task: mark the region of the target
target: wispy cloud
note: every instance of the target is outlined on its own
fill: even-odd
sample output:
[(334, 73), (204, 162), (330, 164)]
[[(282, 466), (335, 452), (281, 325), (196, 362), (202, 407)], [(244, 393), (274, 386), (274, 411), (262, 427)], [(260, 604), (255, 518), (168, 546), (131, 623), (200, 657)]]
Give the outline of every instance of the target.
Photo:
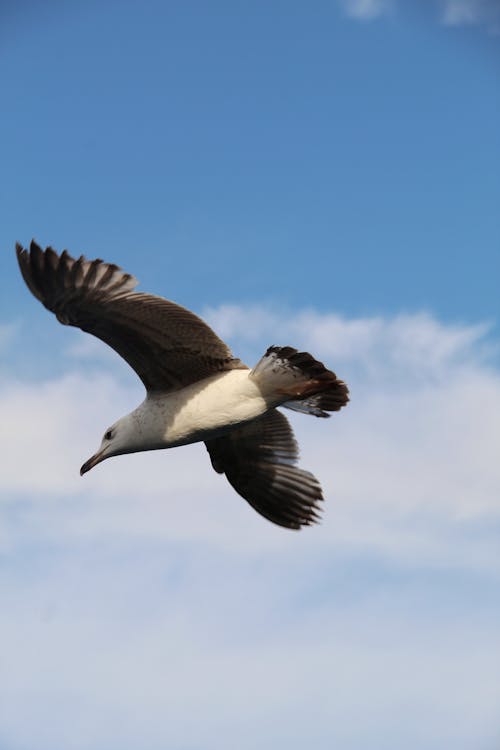
[(444, 23), (451, 25), (458, 25), (463, 24), (478, 23), (481, 17), (483, 3), (479, 0), (442, 0), (442, 15)]
[[(294, 534), (272, 526), (256, 515), (211, 468), (203, 445), (112, 459), (81, 479), (77, 468), (97, 446), (107, 423), (135, 406), (142, 392), (119, 380), (93, 349), (79, 349), (71, 371), (47, 382), (20, 382), (4, 374), (0, 383), (2, 473), (0, 477), (0, 586), (2, 593), (1, 642), (9, 645), (2, 655), (3, 669), (12, 676), (0, 686), (0, 745), (45, 750), (149, 747), (223, 748), (340, 747), (356, 750), (380, 739), (388, 749), (452, 746), (467, 749), (494, 743), (500, 732), (497, 709), (500, 642), (496, 622), (500, 613), (491, 592), (500, 577), (499, 431), (500, 373), (492, 363), (486, 326), (450, 326), (426, 315), (348, 319), (311, 310), (292, 313), (224, 305), (207, 313), (213, 325), (251, 365), (272, 340), (312, 350), (350, 383), (353, 403), (329, 421), (291, 414), (306, 466), (320, 477), (327, 497), (323, 525)], [(88, 357), (94, 372), (81, 373), (81, 357)], [(351, 721), (362, 710), (363, 722)]]
[(243, 308), (236, 305), (225, 305), (204, 311), (205, 316), (223, 337), (241, 340), (253, 346), (257, 342), (261, 343), (270, 332), (279, 332), (280, 340), (273, 343), (283, 344), (294, 340), (314, 349), (319, 349), (325, 356), (339, 360), (354, 368), (357, 374), (379, 374), (391, 380), (403, 378), (434, 380), (447, 375), (456, 367), (467, 367), (484, 363), (491, 354), (498, 352), (499, 344), (487, 340), (488, 324), (464, 325), (444, 324), (429, 314), (425, 313), (387, 317), (382, 316), (350, 319), (334, 313), (319, 313), (313, 310), (294, 312), (259, 307)]
[(392, 0), (340, 0), (345, 13), (350, 17), (363, 21), (372, 20), (387, 14), (391, 11), (393, 4)]
[[(354, 398), (347, 409), (326, 422), (291, 414), (303, 449), (303, 464), (319, 475), (328, 498), (323, 533), (337, 544), (368, 549), (399, 559), (459, 564), (462, 553), (457, 554), (455, 533), (465, 533), (463, 542), (478, 565), (488, 564), (491, 547), (481, 534), (468, 536), (467, 518), (480, 522), (500, 517), (499, 493), (500, 468), (492, 453), (500, 438), (497, 414), (500, 410), (500, 375), (488, 360), (492, 347), (486, 336), (487, 326), (448, 326), (425, 314), (387, 318), (346, 319), (336, 315), (305, 311), (292, 314), (260, 308), (222, 307), (204, 312), (209, 323), (252, 365), (270, 343), (289, 344), (309, 350), (332, 366), (349, 384)], [(95, 370), (84, 375), (74, 372), (44, 383), (22, 383), (4, 378), (0, 401), (4, 429), (0, 443), (4, 464), (0, 486), (8, 494), (53, 498), (55, 517), (45, 532), (66, 535), (82, 530), (119, 528), (133, 535), (166, 535), (170, 540), (206, 538), (213, 534), (218, 544), (234, 545), (233, 524), (243, 524), (249, 547), (262, 538), (274, 545), (277, 533), (248, 509), (223, 479), (212, 472), (203, 446), (112, 459), (81, 480), (77, 468), (99, 445), (101, 434), (118, 416), (131, 410), (142, 397), (142, 387), (117, 380), (90, 348), (89, 355)], [(88, 498), (86, 519), (66, 513), (68, 497), (80, 498), (84, 494)], [(175, 523), (159, 524), (155, 514), (164, 510), (175, 517)], [(152, 511), (144, 516), (136, 500), (141, 495)], [(167, 508), (164, 503), (166, 487), (175, 500)], [(177, 504), (175, 497), (195, 497), (193, 502)], [(223, 518), (228, 510), (233, 520), (228, 527)], [(271, 330), (279, 335), (279, 341), (269, 340)], [(36, 502), (29, 512), (36, 518)], [(30, 472), (24, 469), (29, 456)], [(62, 509), (55, 501), (64, 498)]]
[(6, 324), (0, 325), (0, 352), (7, 347), (11, 343), (19, 329), (19, 325), (16, 323), (12, 323), (10, 324)]
[[(473, 25), (481, 25), (487, 28), (492, 33), (500, 33), (500, 6), (497, 0), (434, 0), (442, 23), (448, 26)], [(400, 0), (339, 0), (341, 6), (347, 16), (360, 21), (368, 21), (389, 15), (392, 11), (397, 9)]]
[(491, 31), (499, 32), (500, 28), (500, 6), (497, 0), (440, 0), (443, 21), (446, 25), (455, 26), (466, 24), (486, 25)]

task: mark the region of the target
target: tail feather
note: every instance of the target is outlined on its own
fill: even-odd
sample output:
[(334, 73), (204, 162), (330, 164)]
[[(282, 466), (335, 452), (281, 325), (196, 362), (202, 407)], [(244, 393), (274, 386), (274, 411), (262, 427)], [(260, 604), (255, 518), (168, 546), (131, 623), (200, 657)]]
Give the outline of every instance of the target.
[(329, 417), (328, 412), (337, 411), (348, 402), (348, 388), (335, 374), (306, 352), (301, 352), (291, 347), (281, 347), (271, 346), (249, 375), (257, 379), (265, 390), (280, 398), (282, 405), (295, 410), (321, 417)]

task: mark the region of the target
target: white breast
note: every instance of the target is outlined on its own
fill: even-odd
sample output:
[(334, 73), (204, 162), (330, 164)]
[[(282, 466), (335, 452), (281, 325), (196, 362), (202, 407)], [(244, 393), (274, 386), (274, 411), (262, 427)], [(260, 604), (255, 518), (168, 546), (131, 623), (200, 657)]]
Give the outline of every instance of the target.
[(248, 377), (250, 370), (233, 370), (208, 378), (170, 394), (150, 394), (146, 400), (133, 414), (141, 432), (150, 436), (155, 447), (171, 447), (208, 439), (224, 432), (227, 427), (251, 420), (263, 414), (269, 407), (257, 383)]

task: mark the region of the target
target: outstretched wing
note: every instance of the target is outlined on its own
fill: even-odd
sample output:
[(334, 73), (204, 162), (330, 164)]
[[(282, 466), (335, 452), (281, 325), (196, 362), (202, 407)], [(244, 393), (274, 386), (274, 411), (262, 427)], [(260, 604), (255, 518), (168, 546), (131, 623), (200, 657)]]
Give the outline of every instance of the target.
[(168, 391), (178, 389), (216, 373), (236, 368), (247, 368), (239, 360), (234, 358), (226, 344), (194, 313), (170, 301), (150, 294), (134, 292), (137, 280), (113, 264), (106, 263), (98, 259), (89, 262), (82, 256), (75, 260), (65, 251), (59, 256), (50, 246), (44, 251), (33, 241), (28, 251), (18, 244), (16, 248), (20, 268), (25, 281), (34, 296), (64, 324), (75, 326), (97, 337), (109, 345), (131, 365), (149, 391)]
[(294, 529), (317, 522), (319, 509), (318, 502), (323, 499), (320, 485), (312, 474), (295, 466), (298, 456), (298, 447), (289, 422), (283, 414), (273, 409), (267, 412), (261, 417), (232, 430), (225, 435), (205, 442), (213, 467), (217, 473), (224, 473), (232, 486), (258, 512), (272, 522), (282, 526)]

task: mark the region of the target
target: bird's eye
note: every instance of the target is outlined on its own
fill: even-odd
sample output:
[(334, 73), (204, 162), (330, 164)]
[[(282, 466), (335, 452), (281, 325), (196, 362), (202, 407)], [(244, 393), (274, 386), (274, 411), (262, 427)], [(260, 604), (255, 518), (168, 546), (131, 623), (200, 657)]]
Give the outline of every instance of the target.
[(105, 439), (108, 440), (108, 441), (112, 439), (113, 435), (113, 431), (110, 429), (108, 430), (107, 430), (104, 436)]

